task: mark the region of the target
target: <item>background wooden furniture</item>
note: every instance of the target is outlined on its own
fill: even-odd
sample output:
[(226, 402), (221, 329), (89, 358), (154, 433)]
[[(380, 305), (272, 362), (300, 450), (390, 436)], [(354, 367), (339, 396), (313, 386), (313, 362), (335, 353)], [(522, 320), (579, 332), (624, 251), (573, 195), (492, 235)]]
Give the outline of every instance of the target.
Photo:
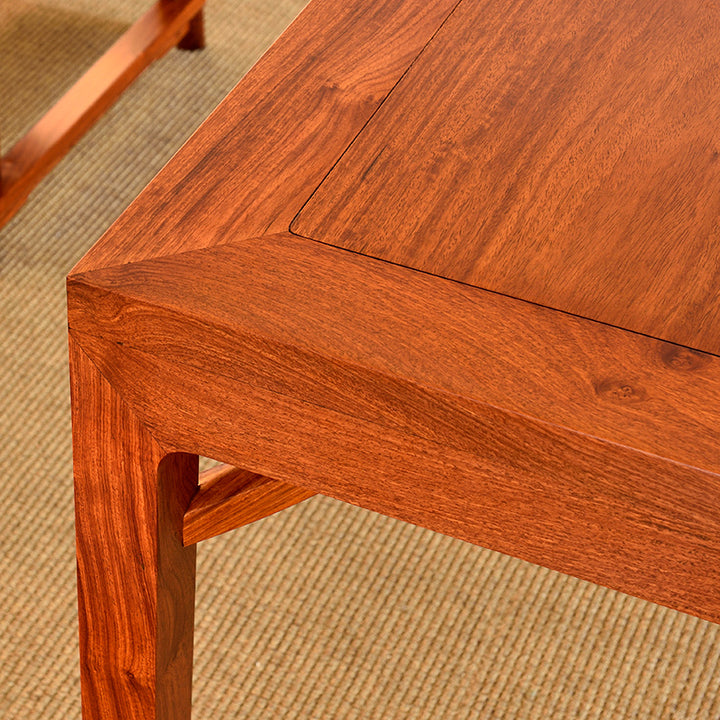
[[(195, 541), (318, 492), (712, 620), (720, 622), (720, 379), (718, 297), (720, 176), (715, 95), (720, 64), (720, 10), (698, 0), (652, 3), (624, 0), (605, 3), (536, 0), (526, 3), (315, 0), (75, 269), (68, 280), (84, 714), (86, 718), (188, 718), (190, 708)], [(197, 454), (228, 463), (198, 487)]]
[(202, 10), (205, 0), (159, 0), (156, 4), (126, 32), (20, 140), (0, 160), (0, 227), (9, 220), (23, 204), (32, 190), (144, 69), (174, 46), (190, 50), (204, 48), (204, 35)]

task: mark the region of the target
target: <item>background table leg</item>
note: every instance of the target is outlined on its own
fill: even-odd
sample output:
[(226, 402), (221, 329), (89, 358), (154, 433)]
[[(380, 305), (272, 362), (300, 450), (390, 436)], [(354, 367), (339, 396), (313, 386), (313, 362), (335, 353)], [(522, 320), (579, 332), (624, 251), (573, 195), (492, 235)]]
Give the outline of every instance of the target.
[(180, 49), (187, 50), (196, 50), (205, 48), (204, 14), (204, 10), (200, 10), (191, 20), (187, 32), (176, 46)]
[(81, 349), (70, 339), (80, 639), (83, 720), (186, 720), (190, 719), (195, 571), (195, 546), (183, 548), (181, 539), (182, 517), (198, 482), (197, 456), (176, 453), (167, 456)]
[(0, 226), (7, 222), (23, 204), (32, 190), (144, 69), (174, 46), (186, 49), (199, 49), (205, 47), (202, 8), (204, 0), (159, 0), (128, 29), (22, 138), (0, 159), (0, 173), (3, 185), (0, 195)]

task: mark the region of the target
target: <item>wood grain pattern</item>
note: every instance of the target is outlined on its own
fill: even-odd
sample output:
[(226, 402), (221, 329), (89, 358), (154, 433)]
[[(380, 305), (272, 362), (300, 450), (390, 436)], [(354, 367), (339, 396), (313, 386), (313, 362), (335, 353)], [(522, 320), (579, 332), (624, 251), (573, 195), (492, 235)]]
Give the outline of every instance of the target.
[[(154, 435), (173, 448), (204, 454), (270, 477), (357, 504), (716, 621), (720, 619), (717, 576), (720, 469), (717, 454), (720, 362), (717, 358), (285, 234), (92, 272), (69, 280), (70, 329)], [(166, 378), (184, 387), (180, 403), (174, 398)]]
[[(467, 449), (359, 418), (206, 371), (202, 371), (92, 337), (77, 336), (157, 435), (183, 449), (200, 450), (219, 459), (314, 491), (717, 622), (720, 618), (719, 476), (610, 443), (487, 408), (474, 408), (474, 413), (446, 410), (441, 399), (426, 402), (426, 413), (440, 416), (437, 424), (445, 427), (461, 420), (456, 436), (472, 438), (473, 447)], [(173, 374), (186, 388), (181, 408), (170, 400), (161, 380)], [(239, 425), (234, 419), (249, 411), (253, 422)]]
[(599, 4), (593, 0), (510, 0), (500, 3), (463, 1), (330, 174), (291, 226), (294, 232), (363, 253), (720, 355), (720, 105), (716, 97), (720, 73), (720, 5), (699, 0), (612, 0)]
[(143, 17), (139, 19), (17, 143), (0, 160), (0, 226), (8, 221), (22, 205), (38, 182), (46, 175), (148, 65), (179, 43), (191, 50), (203, 47), (202, 24), (202, 10), (205, 0), (159, 0)]
[[(407, 428), (420, 421), (415, 409), (405, 408), (409, 386), (417, 387), (418, 402), (427, 388), (599, 437), (694, 466), (720, 472), (717, 444), (720, 424), (720, 360), (715, 357), (399, 267), (284, 233), (76, 275), (69, 278), (68, 314), (71, 329), (223, 374), (282, 393), (295, 395), (348, 414)], [(467, 442), (453, 432), (454, 420), (435, 438), (447, 442)]]
[[(73, 359), (75, 431), (85, 701), (90, 713), (127, 697), (134, 717), (183, 718), (189, 695), (183, 680), (147, 659), (180, 656), (187, 667), (189, 574), (178, 545), (184, 515), (189, 542), (248, 517), (284, 503), (284, 486), (293, 498), (318, 492), (720, 623), (720, 357), (662, 339), (714, 349), (716, 251), (711, 218), (716, 189), (715, 165), (705, 163), (717, 108), (710, 101), (718, 38), (715, 7), (693, 0), (677, 4), (612, 0), (605, 6), (536, 0), (522, 2), (315, 0), (67, 279)], [(199, 453), (245, 470), (215, 478), (191, 500), (190, 464)], [(87, 569), (115, 557), (128, 566), (130, 586), (99, 587)], [(112, 593), (120, 595), (118, 632), (103, 640), (93, 623), (113, 612)], [(125, 671), (132, 634), (139, 633), (139, 683)], [(528, 289), (528, 303), (493, 285), (495, 275)], [(176, 598), (161, 567), (175, 556), (180, 579)], [(159, 701), (176, 680), (180, 699), (175, 709)], [(166, 455), (173, 460), (167, 482), (152, 482)], [(587, 298), (601, 323), (577, 316)], [(181, 618), (177, 645), (168, 642), (175, 616)], [(648, 289), (666, 260), (673, 268)], [(130, 492), (116, 471), (128, 465)], [(556, 296), (564, 312), (541, 306)], [(138, 606), (138, 618), (126, 619), (123, 608)], [(640, 182), (641, 198), (624, 203)], [(131, 560), (142, 556), (144, 576)]]
[[(425, 6), (409, 0), (379, 2), (316, 0), (277, 43), (108, 234), (79, 264), (79, 269), (121, 263), (192, 247), (224, 242), (229, 234), (243, 233), (248, 225), (261, 233), (274, 226), (284, 229), (328, 168), (381, 103), (407, 67), (448, 14), (456, 0), (442, 0)], [(102, 639), (97, 630), (92, 642), (81, 642), (84, 691), (84, 712), (87, 717), (116, 717), (118, 705), (127, 705), (127, 718), (155, 717), (151, 698), (165, 697), (162, 677), (155, 677), (149, 669), (160, 645), (156, 625), (136, 626), (124, 621), (117, 623), (118, 634)], [(90, 582), (87, 597), (80, 596), (82, 612), (92, 617), (102, 616), (115, 594), (120, 609), (138, 602), (132, 586), (126, 591), (120, 583), (112, 588), (99, 588)], [(77, 413), (87, 414), (89, 442), (101, 445), (91, 451), (102, 455), (104, 413), (77, 392), (73, 400)], [(137, 688), (126, 668), (130, 638), (138, 634), (137, 651), (144, 675)], [(178, 712), (162, 709), (157, 718), (184, 717), (190, 685), (178, 687)], [(133, 523), (139, 509), (117, 505), (118, 524)], [(99, 563), (105, 562), (103, 553), (84, 546), (78, 551)], [(102, 536), (102, 524), (88, 523), (86, 546), (95, 532)], [(76, 433), (76, 451), (83, 466), (82, 436)], [(149, 477), (151, 468), (139, 462), (138, 474)], [(188, 589), (180, 591), (178, 603), (186, 602)], [(182, 623), (179, 632), (186, 645), (186, 624)], [(114, 522), (110, 508), (103, 506), (109, 522)], [(138, 524), (151, 523), (152, 517), (139, 518)], [(93, 418), (101, 427), (91, 430)], [(155, 607), (150, 593), (149, 613)]]
[(90, 252), (77, 264), (76, 271), (224, 243), (230, 237), (246, 237), (287, 230), (291, 220), (331, 166), (387, 96), (400, 77), (446, 17), (458, 0), (436, 0), (430, 4), (411, 0), (317, 0), (309, 5), (279, 40), (254, 67)]
[(71, 385), (73, 401), (73, 433), (83, 716), (84, 720), (186, 720), (190, 719), (195, 563), (195, 549), (181, 546), (182, 517), (197, 486), (197, 457), (184, 454), (166, 454), (80, 348), (71, 340)]
[(199, 487), (183, 518), (183, 543), (187, 546), (257, 521), (312, 497), (315, 493), (306, 489), (223, 464), (201, 473)]

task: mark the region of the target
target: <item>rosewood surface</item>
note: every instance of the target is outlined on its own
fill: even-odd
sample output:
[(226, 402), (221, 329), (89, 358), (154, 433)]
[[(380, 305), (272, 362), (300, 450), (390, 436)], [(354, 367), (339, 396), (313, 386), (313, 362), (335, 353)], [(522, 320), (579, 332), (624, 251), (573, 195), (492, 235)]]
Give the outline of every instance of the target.
[(332, 170), (292, 225), (294, 232), (363, 253), (720, 355), (720, 105), (716, 91), (720, 80), (720, 5), (699, 0), (607, 0), (600, 9), (595, 0), (544, 0), (493, 2), (463, 2)]
[(168, 455), (142, 426), (129, 407), (71, 338), (70, 343), (76, 519), (77, 561), (83, 717), (113, 720), (190, 717), (195, 576), (195, 547), (182, 547), (182, 519), (197, 484), (198, 457), (185, 454)]
[(275, 480), (225, 464), (221, 464), (200, 474), (199, 485), (191, 503), (183, 515), (183, 544), (187, 546), (254, 522), (312, 497), (315, 493), (311, 490)]
[[(719, 183), (706, 150), (715, 142), (716, 106), (708, 102), (709, 84), (720, 61), (715, 7), (703, 2), (611, 2), (601, 7), (535, 0), (503, 3), (315, 0), (75, 269), (67, 282), (71, 341), (85, 718), (116, 717), (126, 699), (130, 718), (187, 719), (189, 690), (170, 708), (167, 689), (183, 685), (191, 646), (190, 561), (180, 546), (198, 540), (322, 493), (720, 623), (720, 327), (717, 320), (717, 254), (711, 211)], [(198, 482), (194, 457), (200, 453), (231, 465)], [(136, 659), (121, 639), (142, 636)], [(136, 585), (125, 590), (118, 569), (126, 566)], [(113, 621), (113, 635), (104, 643), (97, 628)], [(112, 581), (100, 583), (88, 567), (101, 567)], [(174, 601), (167, 590), (177, 579), (180, 589)], [(176, 580), (165, 572), (177, 562)]]
[(720, 359), (715, 357), (285, 234), (260, 238), (84, 273), (70, 279), (70, 330), (154, 435), (167, 447), (203, 453), (262, 474), (352, 502), (719, 621), (720, 601), (714, 590), (718, 582), (720, 481), (715, 429), (720, 426)]
[(186, 144), (79, 263), (75, 270), (118, 264), (227, 242), (232, 237), (251, 237), (288, 230), (291, 220), (342, 152), (364, 126), (451, 11), (458, 0), (435, 0), (429, 3), (406, 0), (360, 1), (314, 0), (209, 117)]

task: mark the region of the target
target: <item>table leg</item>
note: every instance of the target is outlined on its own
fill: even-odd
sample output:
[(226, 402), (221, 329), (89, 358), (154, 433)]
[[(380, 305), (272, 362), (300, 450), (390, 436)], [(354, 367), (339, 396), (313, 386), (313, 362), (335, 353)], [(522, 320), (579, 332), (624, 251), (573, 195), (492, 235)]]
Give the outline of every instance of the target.
[(195, 546), (183, 548), (181, 538), (182, 518), (198, 483), (197, 455), (166, 454), (77, 344), (70, 339), (80, 638), (83, 720), (186, 720), (190, 719), (195, 571)]
[(180, 49), (187, 50), (196, 50), (205, 48), (204, 11), (202, 8), (191, 20), (187, 32), (176, 46)]

